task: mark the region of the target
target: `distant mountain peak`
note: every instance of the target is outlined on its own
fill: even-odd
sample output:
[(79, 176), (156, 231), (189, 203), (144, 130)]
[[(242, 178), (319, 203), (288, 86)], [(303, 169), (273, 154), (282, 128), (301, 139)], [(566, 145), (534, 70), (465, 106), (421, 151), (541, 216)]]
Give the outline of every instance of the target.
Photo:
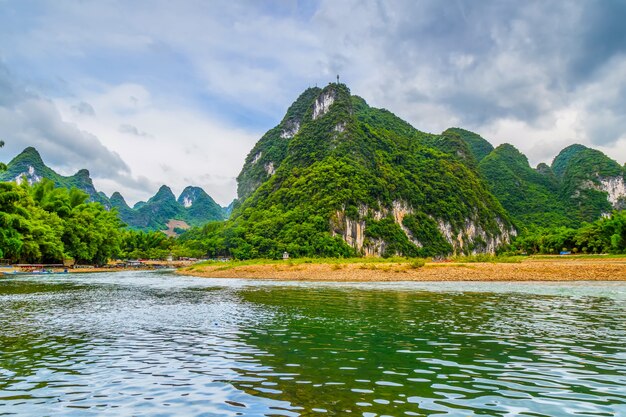
[(187, 208), (191, 207), (198, 199), (205, 198), (210, 198), (206, 192), (202, 188), (193, 186), (188, 186), (182, 192), (177, 200), (177, 202)]
[(124, 197), (117, 191), (116, 191), (111, 195), (110, 199), (111, 201), (116, 200), (125, 201)]
[(492, 144), (478, 134), (461, 128), (454, 127), (446, 130), (441, 134), (445, 136), (452, 134), (456, 135), (467, 144), (476, 162), (479, 162), (487, 156), (494, 148)]
[(35, 147), (27, 147), (10, 162), (14, 163), (18, 161), (27, 161), (34, 164), (44, 164), (40, 154)]
[(124, 198), (120, 193), (116, 191), (111, 196), (109, 200), (112, 207), (116, 208), (119, 210), (120, 214), (126, 216), (127, 212), (130, 208)]
[(148, 203), (159, 201), (176, 201), (176, 198), (172, 191), (170, 187), (166, 185), (162, 185), (154, 196), (148, 200)]
[(75, 177), (90, 177), (90, 171), (86, 169), (80, 169), (75, 175)]

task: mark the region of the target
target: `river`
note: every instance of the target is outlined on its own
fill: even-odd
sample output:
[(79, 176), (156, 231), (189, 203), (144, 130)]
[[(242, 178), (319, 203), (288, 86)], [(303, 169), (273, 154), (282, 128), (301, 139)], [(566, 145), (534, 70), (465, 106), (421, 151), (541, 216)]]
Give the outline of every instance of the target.
[(303, 283), (191, 278), (164, 272), (126, 272), (47, 277), (0, 278), (0, 415), (223, 416), (306, 416), (317, 415), (404, 416), (439, 415), (462, 416), (626, 416), (626, 283), (360, 283)]

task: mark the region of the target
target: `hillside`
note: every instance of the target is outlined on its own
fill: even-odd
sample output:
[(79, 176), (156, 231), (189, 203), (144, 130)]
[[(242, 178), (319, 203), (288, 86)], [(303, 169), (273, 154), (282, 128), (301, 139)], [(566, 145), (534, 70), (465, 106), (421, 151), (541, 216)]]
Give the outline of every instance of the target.
[[(480, 136), (458, 129), (448, 129), (443, 135), (457, 134), (457, 138), (464, 141), (475, 160), (479, 158), (478, 170), (483, 179), (487, 182), (490, 190), (511, 216), (517, 228), (540, 227), (578, 227), (584, 222), (594, 221), (612, 211), (626, 208), (626, 188), (624, 178), (625, 172), (623, 167), (599, 151), (576, 144), (563, 149), (554, 159), (551, 166), (541, 162), (535, 170), (530, 166), (527, 157), (510, 144), (502, 144), (481, 158), (480, 153), (488, 149)], [(458, 155), (462, 147), (449, 139), (446, 147), (440, 147), (449, 153)]]
[(526, 156), (509, 144), (504, 144), (497, 147), (482, 159), (479, 165), (479, 171), (487, 182), (491, 190), (515, 220), (518, 226), (525, 226), (534, 225), (546, 227), (561, 225), (573, 226), (577, 223), (571, 214), (571, 204), (564, 199), (560, 198), (559, 185), (547, 164), (536, 170), (531, 167)]
[(119, 193), (114, 193), (111, 197), (111, 206), (117, 209), (121, 219), (133, 229), (144, 230), (166, 230), (170, 221), (174, 220), (178, 221), (177, 228), (183, 229), (192, 226), (199, 226), (210, 221), (223, 220), (226, 216), (226, 210), (221, 207), (202, 189), (198, 187), (187, 187), (177, 199), (169, 187), (163, 185), (154, 196), (146, 202), (139, 202), (131, 209)]
[(285, 250), (297, 256), (397, 255), (430, 256), (452, 253), (493, 252), (515, 233), (507, 214), (500, 204), (489, 192), (477, 173), (457, 157), (443, 152), (431, 144), (445, 137), (420, 132), (387, 110), (371, 108), (363, 99), (352, 95), (344, 84), (329, 84), (325, 89), (307, 89), (289, 109), (282, 122), (263, 136), (250, 153), (238, 178), (240, 207), (236, 208), (223, 230), (225, 247), (238, 257), (277, 256)]
[(494, 150), (493, 145), (481, 136), (473, 132), (459, 128), (449, 128), (441, 134), (444, 136), (458, 135), (459, 138), (467, 144), (472, 155), (477, 163), (481, 162), (486, 156)]
[(562, 198), (570, 200), (574, 206), (578, 217), (583, 221), (593, 221), (605, 213), (609, 213), (614, 209), (626, 209), (626, 186), (624, 178), (626, 174), (624, 168), (601, 152), (581, 145), (571, 145), (560, 152), (553, 161), (552, 169), (561, 184), (560, 194)]
[(89, 196), (90, 201), (99, 202), (109, 208), (108, 198), (104, 194), (97, 191), (94, 186), (88, 170), (82, 169), (72, 176), (63, 176), (46, 166), (37, 150), (32, 147), (28, 147), (8, 163), (6, 171), (0, 173), (0, 181), (14, 181), (19, 182), (24, 178), (31, 184), (39, 182), (43, 177), (52, 180), (57, 187), (61, 187), (69, 189), (76, 188), (86, 192)]
[(79, 170), (76, 174), (68, 177), (60, 175), (46, 165), (37, 150), (32, 147), (28, 147), (8, 163), (6, 171), (0, 173), (0, 181), (21, 181), (25, 179), (31, 184), (38, 183), (43, 177), (52, 180), (56, 186), (69, 189), (76, 188), (85, 191), (89, 196), (90, 201), (100, 202), (108, 209), (113, 208), (117, 209), (120, 219), (132, 229), (149, 231), (154, 230), (167, 230), (170, 220), (182, 221), (181, 225), (192, 226), (198, 226), (210, 221), (223, 220), (226, 216), (226, 209), (222, 208), (203, 190), (198, 187), (186, 187), (177, 200), (168, 186), (162, 186), (155, 196), (146, 202), (139, 202), (133, 208), (129, 207), (121, 194), (115, 191), (109, 199), (104, 193), (96, 191), (88, 170), (84, 169)]

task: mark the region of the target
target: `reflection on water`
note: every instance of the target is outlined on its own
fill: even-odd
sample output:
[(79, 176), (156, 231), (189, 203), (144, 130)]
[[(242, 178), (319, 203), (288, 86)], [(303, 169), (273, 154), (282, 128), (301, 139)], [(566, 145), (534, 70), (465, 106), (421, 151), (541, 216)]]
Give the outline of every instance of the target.
[(266, 415), (460, 415), (599, 416), (626, 415), (626, 285), (618, 283), (558, 284), (371, 284), (367, 285), (263, 283), (185, 278), (166, 273), (137, 273), (9, 279), (0, 280), (0, 415), (201, 415), (205, 416)]

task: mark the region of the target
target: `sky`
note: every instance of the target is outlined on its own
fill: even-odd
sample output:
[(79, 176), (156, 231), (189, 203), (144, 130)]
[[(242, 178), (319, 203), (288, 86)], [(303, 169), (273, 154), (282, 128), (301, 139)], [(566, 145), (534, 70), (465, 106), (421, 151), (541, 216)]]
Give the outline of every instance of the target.
[(328, 84), (338, 73), (354, 94), (361, 96), (372, 106), (388, 109), (421, 130), (438, 134), (449, 127), (462, 127), (480, 134), (494, 144), (511, 143), (527, 155), (531, 163), (550, 162), (563, 147), (577, 142), (601, 150), (623, 165), (626, 158), (626, 1), (599, 0), (561, 1), (386, 0), (382, 1), (323, 0), (317, 1), (178, 1), (0, 0), (0, 138), (7, 144), (0, 151), (0, 161), (7, 162), (29, 145), (37, 148), (47, 164), (65, 176), (83, 168), (89, 169), (96, 188), (108, 194), (119, 190), (131, 204), (149, 198), (165, 183), (178, 195), (186, 185), (202, 186), (219, 204), (226, 205), (236, 196), (236, 178), (246, 157), (258, 139), (280, 121), (289, 106), (306, 87)]

